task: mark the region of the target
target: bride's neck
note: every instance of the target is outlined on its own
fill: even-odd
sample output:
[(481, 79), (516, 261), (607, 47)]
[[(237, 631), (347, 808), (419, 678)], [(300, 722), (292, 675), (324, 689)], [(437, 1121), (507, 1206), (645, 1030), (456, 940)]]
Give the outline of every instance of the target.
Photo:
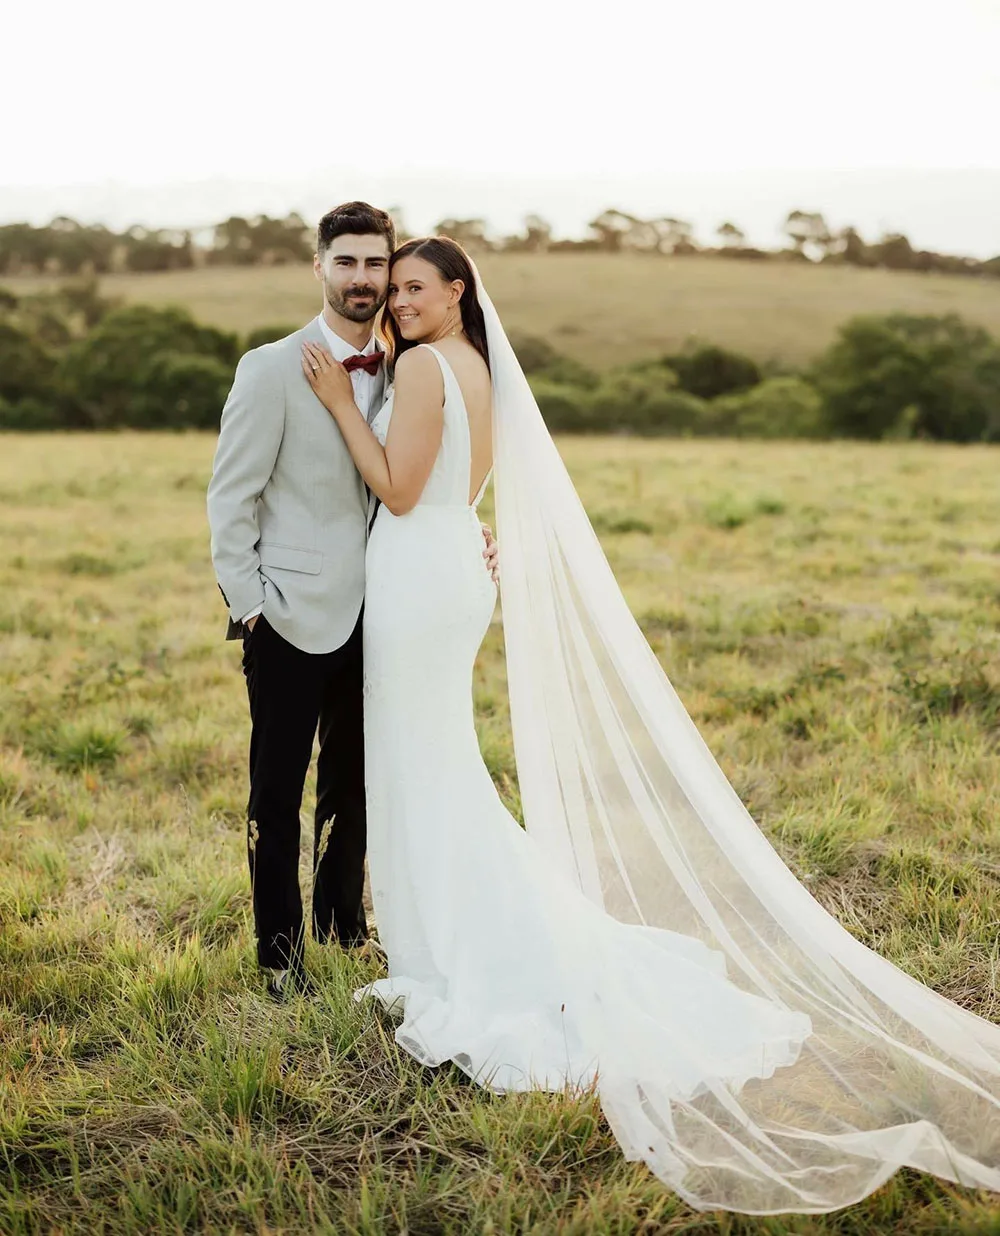
[(429, 338), (423, 341), (424, 342), (433, 344), (450, 337), (464, 337), (464, 328), (460, 315), (453, 319), (445, 321), (437, 331), (432, 334)]

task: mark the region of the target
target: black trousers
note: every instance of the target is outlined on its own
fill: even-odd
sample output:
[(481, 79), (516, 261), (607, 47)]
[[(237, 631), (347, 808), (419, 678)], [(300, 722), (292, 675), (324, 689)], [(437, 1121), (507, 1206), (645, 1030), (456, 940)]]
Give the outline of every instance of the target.
[(361, 617), (347, 643), (330, 653), (311, 654), (292, 646), (261, 616), (243, 638), (243, 668), (247, 685), (252, 726), (249, 759), (248, 852), (259, 965), (283, 969), (301, 962), (304, 934), (302, 899), (298, 876), (301, 799), (318, 725), (320, 741), (313, 847), (313, 934), (320, 942), (335, 937), (348, 946), (360, 943), (368, 936), (362, 900), (366, 843), (364, 765), (362, 627)]

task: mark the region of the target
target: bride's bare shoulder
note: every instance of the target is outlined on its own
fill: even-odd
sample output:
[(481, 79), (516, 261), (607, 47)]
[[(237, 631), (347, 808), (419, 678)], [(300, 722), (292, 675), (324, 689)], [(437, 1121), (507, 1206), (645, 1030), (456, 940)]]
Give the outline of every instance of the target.
[(445, 387), (442, 373), (436, 358), (425, 348), (416, 347), (407, 350), (396, 359), (392, 374), (392, 393), (394, 416), (402, 409), (428, 416), (436, 420), (441, 417), (445, 399)]
[(437, 360), (426, 347), (412, 347), (401, 354), (395, 361), (393, 368), (393, 382), (397, 392), (401, 386), (405, 391), (415, 387), (428, 388), (443, 394), (443, 380)]

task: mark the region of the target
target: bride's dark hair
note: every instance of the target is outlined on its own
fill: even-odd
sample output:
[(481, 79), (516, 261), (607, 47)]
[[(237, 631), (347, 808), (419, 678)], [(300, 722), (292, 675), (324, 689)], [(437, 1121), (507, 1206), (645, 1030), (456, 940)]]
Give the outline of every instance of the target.
[[(459, 244), (449, 237), (438, 236), (425, 238), (415, 238), (405, 243), (394, 252), (390, 260), (389, 279), (391, 284), (393, 268), (400, 259), (411, 256), (417, 256), (433, 265), (446, 283), (461, 279), (465, 286), (459, 304), (463, 328), (468, 339), (490, 367), (484, 315), (478, 299), (475, 276), (470, 260)], [(399, 356), (419, 342), (404, 340), (393, 317), (387, 307), (382, 317), (381, 334), (386, 344), (390, 365), (394, 365)]]

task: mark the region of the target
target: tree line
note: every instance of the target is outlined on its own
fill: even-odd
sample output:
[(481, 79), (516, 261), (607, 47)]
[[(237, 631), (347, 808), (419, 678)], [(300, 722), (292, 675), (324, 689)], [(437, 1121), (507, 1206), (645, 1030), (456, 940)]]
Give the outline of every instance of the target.
[[(496, 237), (482, 217), (441, 219), (432, 231), (455, 238), (472, 252), (550, 253), (631, 253), (680, 257), (702, 255), (757, 260), (790, 260), (831, 263), (860, 267), (1000, 277), (1000, 255), (985, 261), (915, 248), (903, 233), (889, 233), (869, 243), (855, 227), (831, 229), (821, 212), (793, 209), (782, 223), (787, 246), (769, 251), (749, 245), (744, 231), (729, 219), (716, 227), (713, 245), (700, 242), (690, 221), (668, 216), (645, 219), (617, 209), (606, 209), (589, 222), (586, 238), (557, 239), (550, 224), (538, 214), (527, 215), (520, 233)], [(280, 218), (263, 215), (251, 217), (233, 216), (213, 227), (189, 230), (135, 226), (120, 232), (60, 216), (44, 226), (15, 223), (0, 226), (0, 276), (30, 273), (67, 276), (166, 271), (208, 266), (271, 265), (310, 261), (314, 247), (314, 232), (296, 212)], [(409, 236), (401, 212), (393, 213), (401, 239)]]
[(280, 219), (263, 215), (248, 219), (234, 216), (210, 229), (190, 230), (133, 226), (119, 233), (102, 225), (86, 225), (62, 215), (43, 227), (19, 222), (0, 226), (0, 275), (49, 274), (67, 276), (170, 271), (210, 265), (259, 265), (298, 262), (312, 259), (314, 234), (296, 213)]
[[(551, 431), (776, 438), (918, 438), (962, 442), (1000, 442), (1000, 339), (956, 316), (894, 314), (857, 316), (845, 322), (831, 345), (803, 370), (760, 365), (752, 358), (719, 346), (697, 345), (601, 374), (560, 353), (545, 339), (515, 334), (511, 340)], [(23, 296), (0, 288), (0, 430), (216, 428), (241, 353), (294, 331), (295, 325), (267, 325), (244, 337), (198, 323), (184, 308), (129, 305), (102, 295), (94, 278)]]

